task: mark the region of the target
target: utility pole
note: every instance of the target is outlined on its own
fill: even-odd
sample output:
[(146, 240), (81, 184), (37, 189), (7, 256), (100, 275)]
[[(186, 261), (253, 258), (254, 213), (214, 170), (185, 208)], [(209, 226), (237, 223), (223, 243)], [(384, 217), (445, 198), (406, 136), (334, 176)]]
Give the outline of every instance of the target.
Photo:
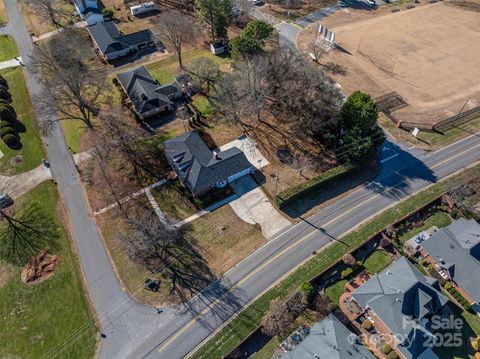
[(279, 179), (278, 170), (275, 174), (275, 184), (274, 199), (278, 198), (277, 197), (277, 195), (278, 185)]

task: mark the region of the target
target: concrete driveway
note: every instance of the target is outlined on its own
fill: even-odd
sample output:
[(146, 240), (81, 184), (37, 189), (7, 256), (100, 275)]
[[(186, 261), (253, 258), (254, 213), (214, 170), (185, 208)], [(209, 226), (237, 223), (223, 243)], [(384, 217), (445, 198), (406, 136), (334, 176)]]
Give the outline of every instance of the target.
[(247, 223), (258, 224), (261, 226), (263, 236), (268, 239), (292, 223), (284, 218), (274, 207), (270, 202), (264, 193), (257, 185), (252, 176), (246, 176), (230, 184), (239, 198), (229, 203), (231, 207), (240, 218)]

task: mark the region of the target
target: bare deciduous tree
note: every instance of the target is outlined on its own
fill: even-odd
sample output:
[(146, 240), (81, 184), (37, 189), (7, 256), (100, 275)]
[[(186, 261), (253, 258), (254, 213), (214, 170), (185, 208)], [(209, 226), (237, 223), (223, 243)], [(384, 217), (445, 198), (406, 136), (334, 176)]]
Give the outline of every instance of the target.
[(32, 65), (42, 73), (41, 79), (45, 85), (47, 98), (36, 98), (35, 100), (42, 105), (42, 108), (50, 113), (55, 112), (60, 114), (59, 120), (76, 119), (82, 121), (88, 129), (93, 129), (92, 117), (97, 114), (102, 95), (105, 89), (105, 74), (102, 68), (92, 65), (99, 62), (93, 58), (87, 35), (78, 29), (67, 27), (49, 40), (46, 44), (35, 47), (32, 59)]
[(330, 313), (329, 304), (331, 303), (329, 299), (326, 294), (322, 293), (321, 293), (315, 298), (314, 303), (314, 310), (316, 311), (317, 315), (317, 320), (320, 320), (324, 318)]
[(281, 335), (287, 330), (289, 325), (308, 307), (308, 304), (300, 292), (295, 292), (285, 303), (279, 299), (275, 299), (270, 302), (270, 308), (266, 315), (262, 318), (262, 332), (271, 336)]
[(308, 140), (315, 140), (318, 144), (327, 143), (323, 139), (337, 127), (339, 110), (342, 102), (342, 96), (332, 81), (316, 70), (312, 68), (297, 54), (289, 50), (281, 49), (268, 53), (245, 56), (241, 62), (237, 63), (234, 72), (225, 76), (224, 80), (219, 83), (219, 97), (214, 101), (218, 110), (226, 120), (239, 124), (244, 130), (259, 133), (263, 131), (274, 132), (296, 147), (301, 146)]
[(185, 44), (195, 41), (198, 35), (198, 29), (194, 19), (188, 16), (175, 11), (171, 11), (163, 13), (158, 17), (157, 28), (160, 37), (168, 46), (172, 46), (177, 55), (179, 66), (183, 69), (182, 54), (182, 50)]
[[(0, 209), (0, 258), (17, 265), (23, 265), (33, 256), (47, 245), (54, 246), (58, 235), (56, 228), (51, 222), (51, 218), (47, 218), (44, 212), (37, 202), (28, 202), (22, 204), (21, 208), (4, 208)], [(11, 193), (12, 188), (10, 182), (3, 178), (0, 182), (0, 193)]]
[(221, 79), (221, 73), (218, 65), (212, 60), (208, 58), (202, 57), (193, 62), (188, 68), (188, 70), (196, 84), (202, 89), (205, 95), (209, 94), (211, 90), (215, 88), (215, 84)]
[(315, 40), (312, 40), (308, 46), (308, 50), (314, 62), (319, 63), (320, 59), (328, 52)]
[(206, 262), (199, 252), (195, 241), (181, 228), (176, 228), (168, 223), (162, 222), (158, 219), (152, 209), (140, 208), (126, 219), (127, 231), (118, 231), (118, 238), (126, 244), (126, 254), (135, 262), (170, 281), (171, 289), (171, 294), (177, 294), (183, 299), (187, 299), (186, 293), (192, 295), (198, 293), (215, 279)]
[(38, 14), (41, 19), (45, 21), (49, 21), (58, 28), (63, 25), (59, 22), (70, 14), (63, 10), (59, 1), (57, 0), (26, 0), (27, 4), (34, 9), (35, 13)]

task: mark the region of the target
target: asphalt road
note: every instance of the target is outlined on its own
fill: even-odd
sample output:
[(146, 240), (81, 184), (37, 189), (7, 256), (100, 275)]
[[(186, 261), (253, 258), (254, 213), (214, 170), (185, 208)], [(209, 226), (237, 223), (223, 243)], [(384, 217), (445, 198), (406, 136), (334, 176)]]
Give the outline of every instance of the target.
[[(431, 154), (396, 146), (392, 143), (386, 144), (381, 153), (385, 161), (382, 165), (381, 173), (375, 182), (359, 189), (297, 225), (291, 226), (270, 241), (263, 247), (233, 268), (220, 280), (185, 305), (165, 308), (160, 313), (156, 308), (139, 304), (125, 294), (116, 277), (88, 207), (71, 155), (68, 150), (60, 125), (56, 122), (52, 129), (45, 137), (49, 160), (63, 200), (69, 214), (71, 229), (90, 296), (96, 310), (102, 334), (99, 358), (163, 358), (172, 359), (184, 357), (234, 314), (296, 266), (336, 238), (372, 215), (414, 192), (461, 168), (480, 160), (480, 136), (472, 136), (452, 146)], [(35, 73), (29, 67), (29, 58), (34, 46), (26, 29), (16, 0), (4, 0), (10, 20), (9, 30), (14, 34), (20, 53), (26, 64), (25, 71), (27, 82), (32, 98), (42, 95), (43, 89)], [(49, 357), (62, 357), (62, 348), (71, 342), (67, 342), (51, 351)], [(55, 119), (55, 114), (40, 114), (39, 121)], [(86, 332), (80, 329), (77, 333), (72, 333), (72, 341)], [(36, 114), (41, 113), (35, 105)], [(140, 291), (143, 283), (139, 283)]]

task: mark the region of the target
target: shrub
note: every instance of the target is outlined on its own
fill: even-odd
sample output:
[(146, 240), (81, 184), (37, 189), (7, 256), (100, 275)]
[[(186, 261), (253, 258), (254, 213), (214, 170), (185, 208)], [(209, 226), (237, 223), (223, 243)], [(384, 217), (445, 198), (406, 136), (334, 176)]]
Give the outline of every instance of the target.
[(424, 258), (423, 260), (422, 258), (421, 264), (424, 266), (428, 266), (429, 264), (429, 263), (428, 259)]
[(388, 359), (397, 359), (398, 357), (397, 353), (396, 352), (392, 350), (387, 356)]
[(10, 100), (10, 95), (8, 91), (4, 88), (0, 86), (0, 99), (2, 99), (8, 101)]
[(476, 352), (475, 355), (475, 359), (480, 359), (480, 353), (478, 352)]
[(432, 264), (428, 264), (427, 268), (429, 272), (432, 272), (434, 270)]
[(311, 303), (315, 297), (315, 289), (312, 284), (308, 281), (305, 281), (300, 287), (300, 291), (302, 295), (308, 303)]
[(452, 218), (456, 219), (458, 215), (458, 210), (455, 208), (454, 208), (449, 212), (451, 213), (449, 213)]
[(452, 284), (451, 283), (447, 281), (446, 283), (445, 281), (444, 288), (448, 291), (452, 288)]
[(371, 321), (367, 319), (362, 323), (362, 328), (368, 331), (370, 331), (373, 327), (373, 325)]
[(9, 127), (11, 127), (11, 123), (8, 121), (0, 121), (0, 128)]
[(354, 266), (356, 262), (354, 256), (352, 254), (348, 253), (342, 256), (342, 260), (346, 266), (352, 267)]
[(10, 105), (9, 101), (5, 100), (7, 99), (0, 98), (0, 105)]
[(349, 267), (350, 268), (347, 268), (341, 272), (341, 275), (343, 279), (344, 279), (353, 273), (353, 269)]
[(6, 79), (1, 75), (0, 76), (0, 86), (7, 90), (8, 88), (8, 83)]
[(2, 139), (7, 146), (13, 146), (17, 145), (18, 141), (18, 137), (12, 134), (6, 134), (6, 135), (2, 137)]
[(381, 351), (385, 354), (389, 354), (392, 350), (391, 346), (387, 344), (384, 344), (381, 349)]
[(472, 348), (476, 351), (478, 351), (479, 347), (478, 338), (474, 338), (476, 339), (472, 339), (470, 343), (471, 343)]
[(119, 82), (117, 78), (115, 77), (113, 78), (112, 79), (112, 83), (116, 86), (120, 85), (119, 84)]
[(0, 104), (0, 120), (8, 121), (12, 121), (15, 120), (16, 116), (14, 111), (12, 107), (10, 105)]
[[(3, 137), (8, 134), (12, 134), (16, 135), (17, 134), (15, 130), (11, 127), (7, 126), (8, 127), (4, 127), (0, 128), (0, 137)], [(2, 122), (4, 122), (3, 120)]]
[(109, 8), (106, 8), (102, 10), (102, 14), (106, 17), (111, 17), (109, 18), (113, 17), (114, 13), (114, 10)]

